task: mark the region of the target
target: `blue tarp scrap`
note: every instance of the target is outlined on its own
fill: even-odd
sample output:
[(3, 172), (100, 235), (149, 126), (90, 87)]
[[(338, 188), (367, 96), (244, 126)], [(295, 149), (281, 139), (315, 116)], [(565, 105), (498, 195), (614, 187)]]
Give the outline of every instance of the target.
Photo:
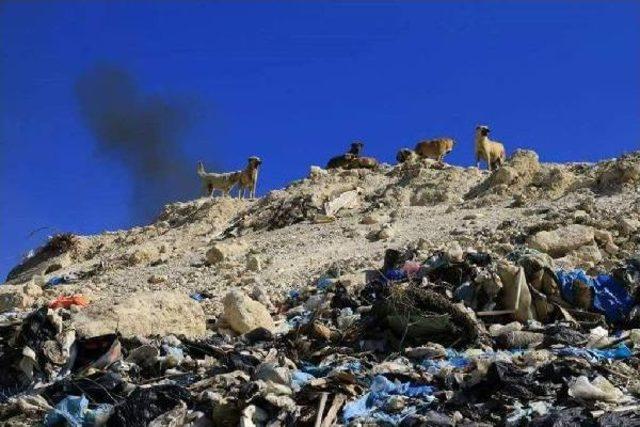
[(426, 359), (421, 362), (421, 366), (427, 369), (427, 372), (435, 374), (445, 367), (460, 368), (465, 368), (471, 363), (469, 359), (458, 352), (452, 349), (446, 349), (446, 358), (440, 359)]
[(628, 316), (634, 305), (634, 300), (628, 293), (625, 288), (614, 279), (611, 275), (603, 274), (599, 275), (595, 278), (587, 275), (583, 270), (578, 269), (569, 271), (560, 270), (555, 271), (560, 282), (561, 292), (563, 298), (570, 303), (574, 303), (573, 283), (577, 280), (587, 285), (592, 290), (593, 296), (592, 306), (596, 310), (604, 314), (608, 322), (616, 323), (623, 320)]
[(191, 298), (198, 302), (202, 302), (205, 298), (202, 294), (198, 293), (194, 293), (190, 295), (190, 299)]
[(317, 280), (316, 285), (317, 288), (321, 290), (325, 290), (329, 288), (334, 284), (335, 280), (331, 278), (324, 276)]
[(434, 400), (433, 393), (436, 388), (426, 385), (418, 385), (407, 382), (408, 383), (393, 382), (389, 380), (384, 376), (378, 375), (372, 381), (369, 392), (354, 401), (348, 403), (344, 406), (342, 415), (344, 422), (349, 422), (356, 419), (372, 419), (387, 422), (393, 424), (398, 424), (406, 417), (416, 412), (416, 406), (409, 406), (405, 408), (399, 413), (386, 413), (383, 408), (391, 396), (404, 396), (412, 398), (422, 398), (424, 404), (429, 404)]
[(316, 378), (315, 376), (309, 373), (304, 372), (300, 370), (297, 370), (293, 372), (291, 381), (292, 389), (297, 392), (308, 383)]
[(383, 273), (385, 277), (388, 281), (399, 281), (407, 279), (407, 274), (404, 270), (400, 269), (389, 269)]
[(70, 427), (92, 427), (97, 424), (103, 424), (111, 413), (112, 405), (102, 404), (93, 409), (89, 409), (89, 403), (86, 397), (84, 396), (67, 396), (56, 405), (55, 408), (46, 415), (43, 424), (47, 427), (61, 426), (62, 425)]
[(572, 347), (566, 347), (556, 350), (557, 353), (562, 356), (573, 356), (595, 361), (612, 360), (622, 360), (630, 358), (633, 354), (629, 348), (624, 343), (617, 346), (619, 347), (604, 350)]

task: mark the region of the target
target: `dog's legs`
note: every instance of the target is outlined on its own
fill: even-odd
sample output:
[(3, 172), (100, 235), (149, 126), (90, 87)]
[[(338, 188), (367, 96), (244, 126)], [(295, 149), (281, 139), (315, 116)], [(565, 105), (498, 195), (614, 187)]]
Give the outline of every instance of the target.
[(476, 166), (479, 170), (480, 168), (480, 153), (476, 151)]

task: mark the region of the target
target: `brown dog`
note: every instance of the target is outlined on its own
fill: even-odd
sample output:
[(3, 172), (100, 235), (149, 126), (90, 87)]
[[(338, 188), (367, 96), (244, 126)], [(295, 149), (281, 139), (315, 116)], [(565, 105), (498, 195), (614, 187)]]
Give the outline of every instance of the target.
[(444, 157), (452, 151), (455, 143), (453, 139), (449, 138), (438, 138), (419, 142), (415, 147), (415, 152), (418, 156), (435, 160), (442, 163)]
[(239, 187), (238, 194), (238, 198), (244, 198), (246, 189), (249, 191), (249, 198), (255, 198), (259, 168), (263, 161), (258, 156), (252, 156), (248, 158), (248, 163), (245, 169), (239, 173), (238, 185)]
[(327, 164), (326, 169), (338, 168), (342, 168), (347, 167), (348, 163), (354, 159), (359, 157), (364, 145), (362, 142), (357, 141), (352, 143), (350, 149), (347, 153), (331, 158)]

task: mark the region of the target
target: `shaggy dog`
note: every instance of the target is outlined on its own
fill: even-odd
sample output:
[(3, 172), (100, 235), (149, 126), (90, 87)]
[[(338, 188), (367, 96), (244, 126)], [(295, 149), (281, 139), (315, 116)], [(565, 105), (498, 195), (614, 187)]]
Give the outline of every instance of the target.
[(355, 158), (359, 158), (364, 144), (361, 142), (357, 141), (352, 143), (350, 149), (347, 153), (331, 158), (327, 164), (326, 169), (339, 168), (347, 168), (349, 163)]
[(228, 195), (231, 189), (240, 182), (240, 171), (225, 173), (220, 173), (206, 172), (203, 164), (200, 160), (197, 165), (197, 173), (201, 180), (202, 184), (202, 191), (205, 196), (213, 196), (213, 192), (216, 190), (220, 191), (223, 196)]
[(489, 170), (497, 169), (503, 163), (506, 158), (506, 153), (503, 144), (490, 140), (488, 136), (490, 132), (489, 126), (477, 125), (475, 132), (475, 146), (476, 164), (479, 169), (480, 167), (480, 161), (483, 160), (487, 163)]
[(249, 191), (249, 198), (255, 198), (256, 189), (258, 176), (258, 171), (262, 161), (259, 157), (255, 156), (248, 157), (248, 162), (246, 167), (243, 171), (239, 172), (239, 185), (238, 198), (244, 198), (246, 189)]
[(418, 156), (435, 160), (442, 163), (444, 156), (445, 156), (452, 151), (455, 143), (453, 139), (449, 138), (436, 138), (438, 139), (427, 140), (419, 142), (415, 147), (415, 152)]

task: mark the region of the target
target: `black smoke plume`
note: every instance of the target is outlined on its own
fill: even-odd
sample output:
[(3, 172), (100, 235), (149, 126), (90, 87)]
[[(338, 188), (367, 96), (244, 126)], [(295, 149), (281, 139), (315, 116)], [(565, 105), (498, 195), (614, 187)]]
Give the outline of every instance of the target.
[(163, 204), (195, 195), (199, 187), (195, 173), (195, 166), (186, 159), (180, 147), (180, 142), (196, 118), (195, 109), (192, 102), (160, 96), (148, 96), (142, 93), (131, 74), (117, 67), (101, 66), (84, 73), (77, 82), (76, 91), (81, 113), (97, 139), (99, 156), (117, 160), (126, 168), (132, 181), (132, 199), (130, 205), (135, 222), (147, 221), (156, 216)]

